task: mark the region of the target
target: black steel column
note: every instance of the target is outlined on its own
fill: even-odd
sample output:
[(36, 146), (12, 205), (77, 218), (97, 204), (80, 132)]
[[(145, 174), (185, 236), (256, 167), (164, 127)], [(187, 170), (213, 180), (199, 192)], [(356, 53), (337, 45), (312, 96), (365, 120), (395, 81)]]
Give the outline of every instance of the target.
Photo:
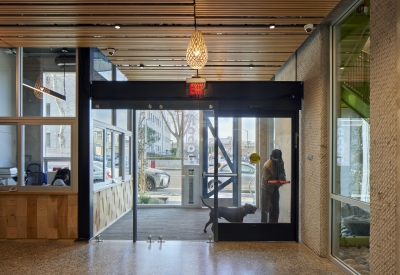
[(91, 179), (92, 164), (90, 160), (92, 147), (92, 134), (91, 111), (91, 95), (90, 91), (93, 54), (91, 48), (82, 48), (78, 50), (78, 102), (78, 153), (78, 159), (79, 163), (78, 167), (78, 240), (90, 240), (93, 236), (93, 187)]
[[(208, 111), (204, 111), (203, 113), (202, 122), (202, 135), (203, 139), (202, 144), (202, 155), (203, 155), (202, 159), (202, 163), (203, 171), (207, 172), (208, 174), (209, 160), (208, 143), (209, 139), (208, 134), (208, 124), (209, 118)], [(202, 179), (202, 184), (201, 193), (203, 198), (208, 198), (208, 181), (207, 183), (208, 177), (206, 177)]]
[(132, 129), (133, 134), (131, 142), (132, 146), (132, 152), (130, 160), (131, 162), (132, 167), (133, 187), (133, 209), (132, 207), (133, 215), (133, 242), (137, 242), (137, 209), (138, 187), (138, 141), (138, 130), (137, 130), (139, 126), (137, 125), (138, 121), (137, 114), (136, 110), (132, 110), (132, 114), (131, 116), (133, 124)]
[(292, 119), (292, 136), (294, 139), (292, 142), (294, 149), (292, 149), (292, 178), (293, 184), (292, 193), (291, 195), (295, 198), (292, 201), (291, 213), (293, 213), (291, 221), (293, 225), (293, 233), (295, 241), (298, 242), (299, 240), (299, 203), (300, 199), (299, 188), (299, 153), (300, 149), (299, 138), (299, 111), (294, 111), (294, 116)]
[(218, 188), (218, 137), (218, 112), (214, 110), (214, 210), (213, 225), (214, 241), (218, 242)]
[[(234, 206), (238, 207), (239, 195), (239, 184), (239, 165), (241, 165), (241, 160), (239, 160), (238, 155), (239, 157), (238, 151), (239, 153), (239, 135), (238, 133), (240, 129), (239, 128), (239, 122), (238, 124), (239, 119), (235, 116), (233, 119), (233, 145), (232, 143), (233, 149), (233, 166), (232, 173), (234, 173), (238, 175), (234, 177), (233, 178), (233, 206)], [(243, 184), (243, 182), (240, 183)]]

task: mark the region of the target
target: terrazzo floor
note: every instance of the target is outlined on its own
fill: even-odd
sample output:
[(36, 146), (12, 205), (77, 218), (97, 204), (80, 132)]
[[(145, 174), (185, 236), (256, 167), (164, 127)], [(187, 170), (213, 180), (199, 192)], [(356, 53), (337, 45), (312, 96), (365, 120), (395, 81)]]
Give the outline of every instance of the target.
[(36, 241), (0, 241), (0, 274), (14, 275), (23, 274), (94, 274), (98, 275), (107, 274), (152, 274), (163, 275), (188, 274), (192, 275), (203, 274), (216, 274), (221, 275), (244, 274), (252, 275), (269, 274), (273, 275), (280, 274), (284, 275), (293, 274), (309, 275), (334, 274), (345, 274), (325, 258), (319, 258), (303, 245), (298, 243), (240, 242), (229, 242), (207, 243), (203, 241), (167, 241), (161, 244), (155, 243), (110, 240), (99, 242)]

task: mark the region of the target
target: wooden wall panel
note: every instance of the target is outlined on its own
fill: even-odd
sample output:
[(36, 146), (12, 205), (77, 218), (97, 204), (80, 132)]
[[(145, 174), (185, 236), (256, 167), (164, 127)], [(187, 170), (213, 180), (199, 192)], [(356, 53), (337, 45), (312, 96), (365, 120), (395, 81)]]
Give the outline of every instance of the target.
[(94, 202), (94, 224), (93, 228), (94, 232), (94, 235), (96, 235), (109, 226), (133, 208), (133, 184), (132, 179), (118, 184), (113, 185), (106, 189), (98, 190), (100, 191), (95, 192), (93, 200)]
[(0, 194), (0, 239), (76, 239), (78, 230), (78, 211), (77, 194), (59, 194), (49, 195), (20, 193), (22, 194)]

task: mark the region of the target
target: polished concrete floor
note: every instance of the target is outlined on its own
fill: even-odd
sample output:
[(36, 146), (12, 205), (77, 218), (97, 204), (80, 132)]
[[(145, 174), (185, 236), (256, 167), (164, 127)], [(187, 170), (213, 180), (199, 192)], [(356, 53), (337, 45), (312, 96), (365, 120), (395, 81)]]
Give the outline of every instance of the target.
[(107, 274), (152, 274), (163, 275), (188, 274), (192, 275), (203, 274), (207, 275), (212, 274), (224, 275), (241, 274), (252, 275), (269, 274), (273, 275), (278, 274), (286, 275), (291, 274), (311, 275), (334, 274), (345, 274), (326, 259), (318, 257), (304, 246), (298, 243), (236, 242), (229, 242), (207, 243), (203, 241), (166, 241), (162, 243), (155, 243), (124, 241), (106, 240), (102, 242), (93, 241), (89, 243), (79, 242), (47, 241), (0, 241), (0, 274), (14, 275), (47, 274), (94, 274), (98, 275)]

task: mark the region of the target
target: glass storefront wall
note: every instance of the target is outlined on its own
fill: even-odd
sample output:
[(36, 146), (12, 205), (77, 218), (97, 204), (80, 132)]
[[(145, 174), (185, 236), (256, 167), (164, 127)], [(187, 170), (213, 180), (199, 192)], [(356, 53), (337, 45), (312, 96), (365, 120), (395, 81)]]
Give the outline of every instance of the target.
[[(0, 92), (3, 96), (0, 111), (3, 122), (0, 126), (2, 135), (1, 142), (3, 153), (0, 159), (1, 165), (0, 190), (10, 190), (10, 185), (15, 185), (25, 191), (66, 191), (77, 190), (76, 180), (77, 176), (77, 163), (71, 163), (72, 155), (77, 149), (76, 123), (76, 63), (75, 48), (10, 48), (0, 50), (0, 77), (2, 84), (0, 88)], [(58, 180), (57, 184), (53, 184), (54, 179)], [(26, 117), (32, 117), (27, 122)]]
[(353, 8), (338, 22), (333, 27), (333, 61), (334, 82), (333, 103), (333, 155), (331, 205), (332, 223), (331, 252), (334, 257), (357, 273), (364, 274), (369, 271), (369, 239), (370, 217), (369, 209), (370, 195), (370, 161), (369, 156), (370, 136), (370, 70), (370, 42), (369, 1), (362, 1)]

